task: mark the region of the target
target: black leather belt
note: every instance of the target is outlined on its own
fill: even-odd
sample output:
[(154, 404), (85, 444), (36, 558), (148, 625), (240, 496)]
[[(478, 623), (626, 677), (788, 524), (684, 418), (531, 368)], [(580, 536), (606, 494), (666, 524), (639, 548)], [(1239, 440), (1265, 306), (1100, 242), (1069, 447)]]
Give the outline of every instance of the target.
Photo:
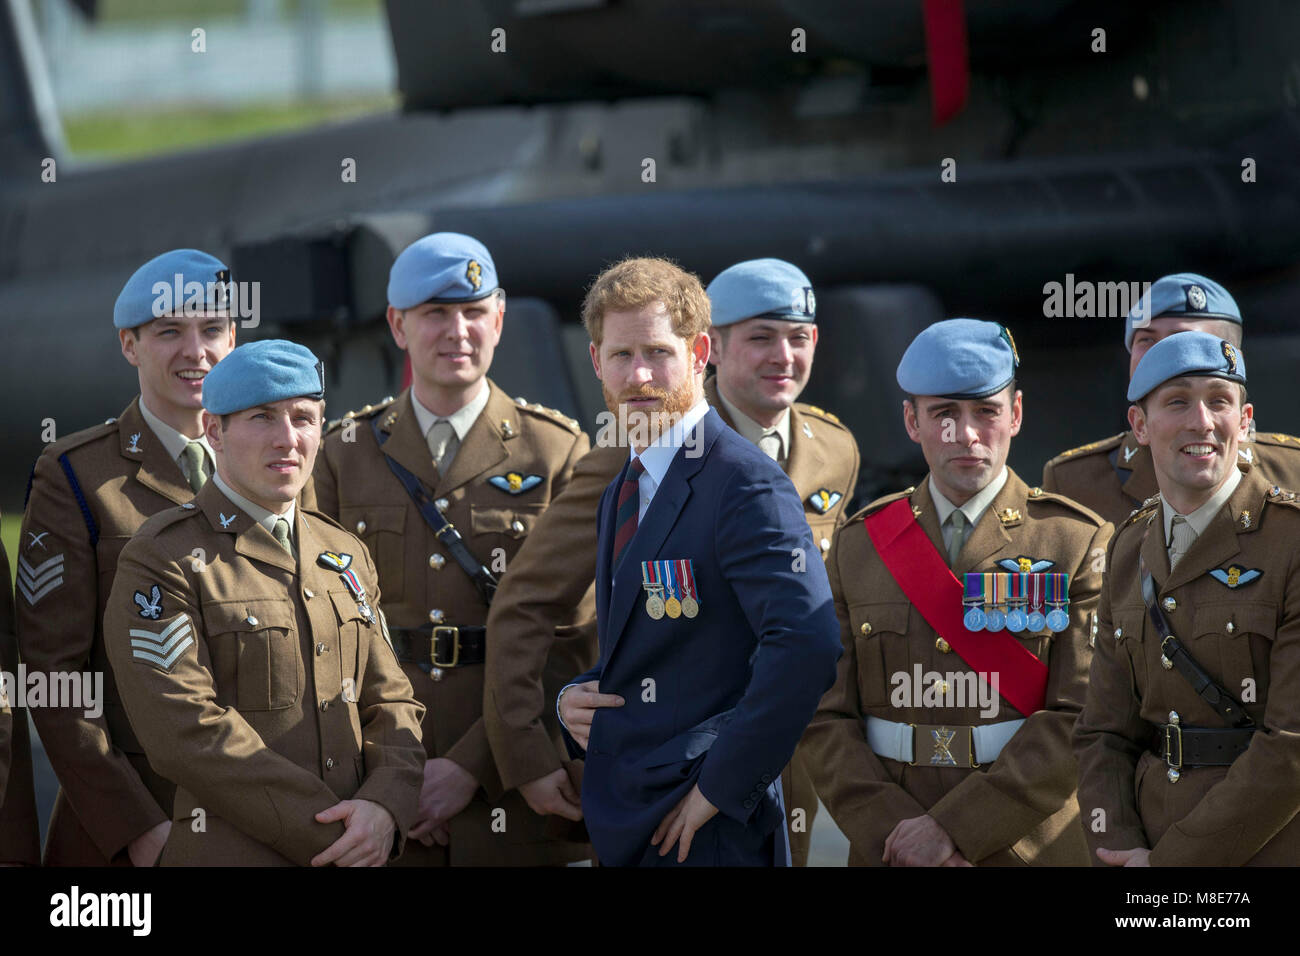
[(1177, 724), (1164, 724), (1154, 726), (1151, 748), (1173, 770), (1213, 766), (1229, 766), (1248, 748), (1256, 728), (1203, 728), (1187, 727)]
[(417, 628), (389, 628), (398, 660), (415, 664), (427, 672), (433, 668), (448, 668), (485, 663), (486, 628), (482, 626), (435, 626), (430, 624)]

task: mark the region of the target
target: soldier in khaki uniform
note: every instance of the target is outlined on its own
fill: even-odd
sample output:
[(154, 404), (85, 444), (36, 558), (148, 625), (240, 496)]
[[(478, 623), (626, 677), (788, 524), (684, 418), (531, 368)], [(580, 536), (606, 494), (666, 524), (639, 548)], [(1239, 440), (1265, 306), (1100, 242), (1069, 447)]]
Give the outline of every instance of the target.
[(1254, 411), (1245, 401), (1246, 363), (1233, 344), (1211, 335), (1194, 331), (1159, 342), (1141, 359), (1128, 393), (1132, 431), (1151, 452), (1160, 491), (1121, 526), (1111, 544), (1099, 610), (1099, 628), (1086, 704), (1075, 729), (1075, 748), (1080, 767), (1079, 797), (1090, 844), (1108, 865), (1294, 865), (1300, 857), (1300, 709), (1294, 689), (1300, 677), (1300, 511), (1295, 490), (1279, 487), (1236, 455)]
[[(441, 232), (419, 240), (399, 256), (390, 272), (388, 317), (396, 342), (410, 354), (414, 384), (396, 399), (351, 415), (329, 433), (314, 478), (319, 506), (365, 540), (377, 565), (395, 645), (418, 698), (427, 708), (423, 734), (427, 757), (420, 815), (403, 863), (433, 865), (561, 865), (587, 856), (585, 845), (554, 839), (516, 793), (505, 794), (493, 760), (482, 715), (487, 573), (504, 574), (549, 502), (564, 488), (590, 444), (576, 422), (554, 411), (511, 398), (485, 376), (501, 333), (505, 304), (488, 251), (471, 237)], [(486, 568), (471, 579), (448, 536), (437, 537), (403, 480), (428, 501), (429, 510), (455, 527), (472, 564)]]
[[(583, 673), (596, 662), (594, 611), (587, 611), (597, 563), (595, 513), (602, 493), (627, 463), (627, 449), (598, 437), (598, 446), (580, 464), (564, 494), (553, 504), (515, 560), (492, 609), (484, 712), (503, 787), (518, 787), (535, 811), (579, 820), (580, 775), (561, 744), (552, 701), (573, 673)], [(745, 261), (723, 271), (708, 287), (712, 315), (711, 358), (718, 372), (704, 381), (704, 397), (728, 425), (759, 446), (783, 466), (804, 503), (805, 514), (822, 554), (829, 552), (836, 530), (844, 523), (857, 478), (860, 452), (849, 430), (831, 413), (794, 401), (809, 379), (816, 345), (815, 300), (809, 279), (792, 264), (774, 259)], [(807, 865), (809, 835), (818, 804), (803, 764), (802, 750), (798, 750), (782, 779), (791, 819), (791, 853), (795, 866)], [(581, 604), (586, 624), (578, 635), (556, 631), (555, 624)]]
[[(844, 644), (836, 681), (802, 738), (817, 791), (850, 843), (849, 865), (1086, 865), (1085, 839), (1079, 824), (1070, 734), (1084, 695), (1102, 557), (1112, 528), (1092, 512), (1061, 496), (1030, 488), (1004, 463), (1021, 421), (1021, 395), (1013, 386), (1017, 358), (1009, 333), (998, 324), (959, 318), (935, 324), (916, 337), (899, 364), (898, 381), (907, 395), (903, 420), (932, 468), (922, 485), (872, 503), (838, 534), (828, 567)], [(1026, 584), (1046, 573), (1069, 573), (1068, 593), (1019, 620), (993, 621), (1007, 603), (985, 600), (986, 621), (964, 617), (964, 573), (981, 572), (987, 582), (999, 573), (1024, 571)]]
[(105, 643), (127, 711), (154, 769), (177, 784), (172, 830), (162, 856), (162, 865), (380, 865), (399, 853), (415, 814), (423, 763), (418, 726), (423, 713), (388, 641), (373, 564), (358, 538), (294, 502), (310, 475), (321, 439), (324, 387), (322, 366), (310, 351), (294, 343), (267, 339), (240, 347), (213, 369), (204, 385), (205, 432), (217, 458), (217, 473), (192, 502), (153, 516), (123, 550), (105, 618)]
[[(1049, 461), (1044, 468), (1041, 487), (1079, 500), (1116, 526), (1158, 490), (1150, 450), (1129, 431), (1064, 452)], [(1167, 336), (1187, 330), (1208, 331), (1240, 347), (1242, 335), (1241, 312), (1231, 295), (1219, 283), (1191, 272), (1161, 277), (1128, 315), (1125, 344), (1130, 353), (1130, 378), (1148, 349)], [(1253, 421), (1250, 439), (1239, 446), (1239, 458), (1283, 487), (1300, 487), (1300, 438), (1277, 432), (1254, 432)]]
[[(174, 250), (147, 262), (130, 277), (114, 306), (114, 319), (125, 358), (138, 369), (141, 394), (117, 418), (56, 441), (42, 453), (34, 469), (17, 554), (17, 637), (27, 669), (46, 672), (103, 672), (105, 705), (101, 717), (88, 719), (81, 708), (34, 708), (33, 717), (61, 786), (49, 824), (44, 857), (48, 866), (152, 865), (166, 840), (174, 786), (151, 769), (121, 706), (103, 644), (102, 620), (120, 551), (147, 517), (190, 499), (211, 471), (211, 453), (201, 432), (201, 388), (205, 374), (234, 346), (235, 330), (223, 294), (230, 274), (219, 260), (196, 250)], [(182, 286), (198, 282), (204, 295), (190, 306), (156, 295), (155, 283), (174, 289), (177, 275)]]
[[(17, 687), (0, 687), (0, 865), (37, 865), (40, 860), (39, 820), (36, 811), (31, 749), (26, 710), (17, 706), (15, 699), (5, 699), (6, 692), (17, 697)], [(0, 670), (17, 677), (18, 658), (16, 641), (13, 634), (14, 607), (12, 593), (8, 587), (9, 563), (7, 553), (0, 547), (0, 582), (6, 582), (0, 590)]]

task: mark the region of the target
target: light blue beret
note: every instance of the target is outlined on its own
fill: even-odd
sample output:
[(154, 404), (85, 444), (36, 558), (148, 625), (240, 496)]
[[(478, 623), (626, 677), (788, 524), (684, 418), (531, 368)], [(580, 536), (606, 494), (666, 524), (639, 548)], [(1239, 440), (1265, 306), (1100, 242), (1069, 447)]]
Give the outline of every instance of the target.
[(448, 303), (474, 301), (485, 297), (498, 290), (498, 280), (494, 263), (487, 249), (476, 239), (459, 233), (441, 232), (423, 237), (405, 249), (396, 259), (391, 269), (387, 291), (388, 303), (397, 309), (408, 309), (427, 302)]
[(791, 263), (776, 258), (766, 258), (741, 262), (725, 269), (709, 285), (706, 290), (711, 302), (712, 326), (722, 327), (754, 317), (763, 316), (793, 321), (815, 322), (816, 301), (810, 281), (802, 271)]
[(203, 408), (214, 415), (222, 415), (286, 399), (303, 397), (317, 399), (324, 398), (323, 363), (307, 348), (291, 341), (270, 339), (240, 345), (217, 363), (204, 379), (202, 391)]
[(1126, 319), (1125, 346), (1131, 352), (1138, 321), (1158, 318), (1164, 316), (1178, 316), (1195, 319), (1233, 321), (1239, 325), (1243, 322), (1237, 303), (1224, 287), (1207, 277), (1193, 273), (1180, 273), (1162, 277), (1150, 286), (1148, 291), (1130, 311)]
[(1215, 336), (1200, 331), (1188, 331), (1165, 337), (1150, 348), (1143, 356), (1135, 370), (1126, 396), (1130, 402), (1138, 401), (1171, 379), (1184, 376), (1216, 377), (1246, 384), (1246, 368), (1243, 353), (1232, 344)]
[(897, 369), (897, 382), (909, 395), (969, 399), (983, 398), (1005, 389), (1014, 379), (1019, 357), (1009, 330), (997, 323), (966, 318), (955, 318), (935, 323), (920, 333), (907, 348)]
[[(114, 305), (114, 326), (119, 329), (135, 328), (169, 313), (182, 311), (190, 301), (190, 309), (198, 309), (200, 300), (205, 310), (226, 309), (228, 305), (226, 283), (230, 282), (230, 270), (221, 261), (207, 253), (192, 249), (170, 250), (150, 260), (135, 271), (125, 284)], [(188, 289), (185, 285), (197, 282)]]

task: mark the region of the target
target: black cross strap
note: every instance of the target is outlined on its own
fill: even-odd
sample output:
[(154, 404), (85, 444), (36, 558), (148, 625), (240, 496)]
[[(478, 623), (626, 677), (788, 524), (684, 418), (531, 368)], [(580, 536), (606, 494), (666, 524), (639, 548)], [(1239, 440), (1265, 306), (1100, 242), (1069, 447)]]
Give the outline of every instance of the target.
[[(426, 488), (419, 478), (389, 456), (384, 455), (387, 464), (416, 505), (423, 518), (438, 539), (450, 552), (455, 561), (474, 583), (485, 605), (490, 605), (499, 585), (498, 581), (489, 569), (470, 551), (459, 533), (434, 505), (431, 492)], [(381, 430), (377, 416), (370, 419), (371, 426), (377, 442), (381, 448), (389, 436)]]
[(1157, 589), (1143, 559), (1139, 557), (1142, 596), (1151, 622), (1160, 638), (1163, 657), (1183, 676), (1202, 699), (1235, 728), (1254, 727), (1254, 722), (1239, 701), (1208, 674), (1192, 656), (1188, 650), (1173, 634), (1167, 620), (1156, 599)]

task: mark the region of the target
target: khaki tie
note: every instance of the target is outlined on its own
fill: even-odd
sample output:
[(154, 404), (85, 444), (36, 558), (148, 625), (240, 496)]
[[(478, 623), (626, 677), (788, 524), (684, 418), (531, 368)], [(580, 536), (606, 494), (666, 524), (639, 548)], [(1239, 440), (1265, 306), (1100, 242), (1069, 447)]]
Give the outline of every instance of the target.
[(956, 509), (950, 514), (949, 523), (951, 528), (948, 551), (949, 561), (950, 566), (955, 565), (957, 558), (961, 551), (964, 541), (968, 524), (963, 513), (960, 509)]
[(774, 430), (766, 432), (759, 438), (758, 445), (759, 449), (770, 458), (775, 461), (781, 461), (781, 456), (782, 444), (780, 434)]
[(206, 455), (203, 447), (198, 441), (190, 441), (182, 452), (183, 467), (190, 487), (196, 493), (201, 490), (207, 479), (206, 464)]
[(281, 517), (276, 519), (273, 531), (273, 535), (278, 543), (283, 547), (286, 552), (293, 556), (294, 552), (289, 535), (289, 524), (285, 518)]
[(1175, 515), (1171, 522), (1171, 539), (1168, 551), (1171, 571), (1186, 554), (1196, 539), (1196, 535), (1194, 530), (1182, 515)]
[(458, 445), (458, 441), (451, 423), (443, 418), (434, 423), (427, 434), (426, 439), (433, 461), (440, 471), (444, 471), (450, 464), (455, 455)]

